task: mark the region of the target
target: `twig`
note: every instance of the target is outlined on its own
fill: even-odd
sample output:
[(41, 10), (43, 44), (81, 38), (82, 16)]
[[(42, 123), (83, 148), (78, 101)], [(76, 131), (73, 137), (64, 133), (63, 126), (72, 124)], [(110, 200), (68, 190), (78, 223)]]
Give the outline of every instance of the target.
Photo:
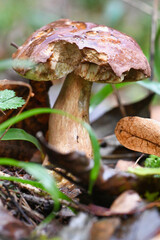
[(12, 42), (9, 44), (17, 49), (20, 47), (16, 44), (17, 43)]
[(153, 3), (152, 18), (151, 32), (150, 49), (150, 58), (151, 74), (151, 78), (149, 79), (153, 80), (154, 78), (154, 64), (155, 48), (155, 44), (156, 32), (157, 28), (158, 12), (158, 1), (160, 0), (154, 0)]
[[(28, 84), (23, 82), (13, 81), (5, 79), (3, 81), (2, 79), (0, 85), (17, 85), (21, 86), (26, 87), (29, 89), (29, 93), (24, 105), (22, 107), (18, 113), (17, 116), (22, 112), (27, 105), (29, 101), (30, 97), (34, 96), (34, 94), (33, 94), (31, 86)], [(4, 132), (0, 137), (0, 141), (6, 133), (11, 127), (11, 124)]]
[(127, 116), (125, 108), (122, 103), (120, 98), (119, 93), (117, 89), (114, 84), (111, 84), (115, 94), (117, 101), (117, 102), (119, 106), (120, 111), (122, 116), (123, 117)]
[(48, 205), (51, 206), (49, 205), (53, 206), (54, 202), (52, 199), (47, 199), (33, 195), (28, 194), (24, 193), (21, 194), (23, 198), (29, 202), (31, 202), (38, 205), (38, 204), (41, 205), (46, 206)]
[(28, 217), (23, 210), (16, 201), (13, 195), (11, 195), (11, 193), (9, 191), (7, 186), (5, 185), (7, 184), (3, 184), (4, 187), (8, 195), (8, 196), (16, 207), (23, 217), (28, 223), (32, 225), (32, 223)]
[[(33, 186), (29, 184), (26, 184), (18, 182), (15, 184), (17, 185), (21, 188), (23, 188), (36, 194), (41, 194), (42, 192), (42, 190)], [(11, 175), (4, 173), (1, 171), (0, 172), (0, 178), (1, 176), (10, 177)], [(24, 178), (20, 177), (18, 177), (22, 179)], [(1, 181), (1, 177), (0, 179)]]
[[(124, 0), (122, 1), (136, 8), (145, 13), (149, 15), (152, 15), (152, 7), (146, 3), (139, 0), (133, 0), (135, 1), (131, 0)], [(160, 20), (160, 12), (158, 12), (158, 17)]]
[(138, 158), (134, 164), (135, 167), (143, 156), (144, 157), (145, 154), (143, 154), (145, 153), (141, 154), (139, 158)]
[(1, 111), (3, 115), (7, 115), (6, 114), (2, 109), (0, 109), (0, 113)]

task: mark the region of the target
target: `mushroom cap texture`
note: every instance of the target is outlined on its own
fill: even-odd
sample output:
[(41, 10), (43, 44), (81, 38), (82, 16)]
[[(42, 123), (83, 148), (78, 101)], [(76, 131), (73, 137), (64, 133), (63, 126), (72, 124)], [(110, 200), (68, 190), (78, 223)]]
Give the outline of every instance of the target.
[[(18, 73), (25, 77), (35, 80), (56, 80), (66, 76), (69, 73), (73, 72), (86, 80), (108, 82), (116, 83), (124, 81), (135, 81), (143, 79), (150, 76), (151, 72), (150, 67), (147, 60), (139, 46), (134, 39), (114, 29), (105, 26), (87, 22), (72, 21), (68, 19), (62, 19), (46, 25), (35, 32), (27, 39), (23, 45), (19, 47), (17, 51), (13, 55), (14, 62), (13, 67)], [(34, 63), (32, 66), (28, 67), (16, 60), (29, 60)]]

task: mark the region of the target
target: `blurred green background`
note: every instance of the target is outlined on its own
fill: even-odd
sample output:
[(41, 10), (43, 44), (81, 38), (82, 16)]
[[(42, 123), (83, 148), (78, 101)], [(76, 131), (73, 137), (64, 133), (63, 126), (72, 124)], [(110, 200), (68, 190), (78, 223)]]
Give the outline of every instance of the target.
[[(98, 24), (103, 24), (117, 29), (135, 38), (142, 48), (147, 56), (149, 52), (150, 32), (150, 28), (151, 16), (141, 11), (122, 0), (0, 0), (0, 59), (11, 57), (11, 53), (15, 50), (10, 46), (10, 42), (15, 42), (20, 45), (21, 45), (26, 38), (35, 30), (48, 23), (56, 20), (60, 18), (69, 18), (73, 20), (77, 20), (88, 21), (94, 22)], [(152, 0), (147, 2), (152, 3)]]
[[(110, 0), (0, 0), (0, 60), (11, 58), (12, 53), (16, 50), (9, 43), (14, 42), (20, 46), (30, 34), (37, 29), (46, 24), (61, 18), (68, 18), (72, 20), (77, 20), (94, 22), (98, 24), (103, 24), (123, 32), (133, 37), (139, 44), (147, 58), (149, 59), (150, 49), (151, 22), (152, 18), (151, 14), (153, 1), (151, 0)], [(134, 100), (139, 100), (147, 93), (140, 87), (132, 87), (132, 95), (129, 90), (127, 92), (121, 91), (125, 96), (130, 97), (136, 92), (136, 96)], [(15, 72), (10, 67), (6, 70), (0, 69), (0, 79), (6, 78), (15, 79)], [(160, 79), (160, 67), (159, 68), (160, 56), (160, 50), (157, 48), (157, 68), (159, 71), (156, 71), (155, 79)], [(96, 90), (93, 87), (93, 92), (98, 90), (102, 86), (98, 86)], [(132, 6), (136, 3), (137, 7)], [(157, 41), (159, 44), (159, 36)], [(16, 78), (18, 78), (17, 74)]]

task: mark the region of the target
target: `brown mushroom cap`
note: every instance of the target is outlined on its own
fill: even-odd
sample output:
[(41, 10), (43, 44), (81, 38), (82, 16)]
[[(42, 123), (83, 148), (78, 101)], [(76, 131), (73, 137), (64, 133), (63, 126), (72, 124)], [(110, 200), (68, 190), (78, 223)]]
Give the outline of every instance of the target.
[(113, 83), (125, 81), (136, 81), (150, 76), (150, 67), (146, 58), (137, 43), (130, 37), (118, 31), (103, 25), (73, 21), (67, 19), (63, 19), (51, 23), (41, 28), (32, 34), (18, 50), (13, 54), (13, 58), (18, 60), (25, 59), (31, 59), (35, 64), (35, 66), (31, 68), (25, 68), (14, 65), (14, 69), (23, 76), (35, 80), (55, 80), (64, 77), (69, 73), (73, 72), (86, 80), (93, 81), (111, 82)]

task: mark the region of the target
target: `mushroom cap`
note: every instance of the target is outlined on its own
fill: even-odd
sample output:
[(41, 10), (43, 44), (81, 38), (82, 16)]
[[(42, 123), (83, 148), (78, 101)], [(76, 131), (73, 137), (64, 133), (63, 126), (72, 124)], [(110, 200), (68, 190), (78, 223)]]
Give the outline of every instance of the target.
[(109, 82), (116, 83), (124, 81), (135, 81), (143, 79), (150, 76), (151, 72), (150, 67), (147, 60), (139, 46), (134, 39), (114, 29), (105, 26), (87, 22), (72, 21), (67, 19), (62, 19), (46, 25), (33, 33), (17, 51), (13, 55), (13, 59), (18, 60), (31, 60), (34, 64), (29, 67), (23, 66), (23, 64), (17, 64), (17, 61), (14, 61), (13, 67), (21, 76), (36, 80), (56, 80), (66, 76), (69, 73), (73, 72), (86, 80), (100, 82)]

